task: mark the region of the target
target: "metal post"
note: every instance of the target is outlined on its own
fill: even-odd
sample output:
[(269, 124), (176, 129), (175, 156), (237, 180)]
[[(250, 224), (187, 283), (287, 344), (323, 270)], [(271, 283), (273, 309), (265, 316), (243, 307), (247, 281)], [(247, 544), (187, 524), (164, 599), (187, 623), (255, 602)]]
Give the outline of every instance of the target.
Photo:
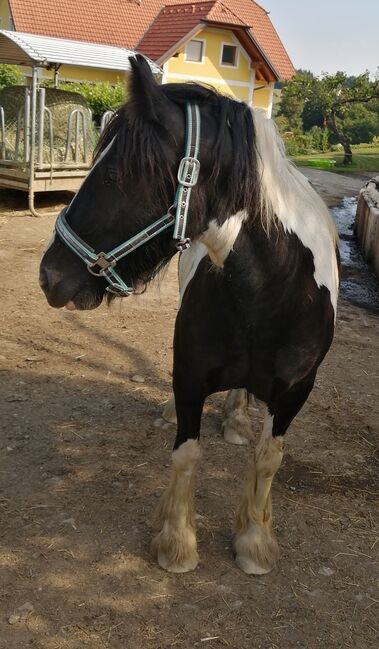
[(1, 137), (1, 157), (4, 161), (6, 157), (5, 132), (5, 119), (4, 110), (2, 106), (0, 106), (0, 117)]
[(24, 145), (23, 156), (24, 162), (28, 162), (30, 153), (30, 98), (31, 100), (30, 94), (30, 90), (27, 88), (25, 88), (24, 114)]
[(79, 146), (80, 126), (80, 114), (78, 110), (76, 114), (75, 141), (75, 157), (74, 159), (76, 163), (78, 163), (79, 153)]
[(39, 88), (39, 122), (38, 145), (38, 164), (41, 165), (43, 164), (43, 153), (44, 133), (45, 101), (45, 88)]
[(32, 71), (31, 105), (30, 135), (30, 153), (29, 176), (29, 190), (28, 194), (29, 202), (29, 209), (33, 216), (39, 216), (38, 212), (34, 209), (34, 184), (35, 162), (36, 127), (37, 101), (37, 77), (38, 71), (36, 66), (32, 66)]
[(44, 110), (48, 117), (49, 135), (50, 154), (51, 172), (52, 170), (54, 159), (54, 140), (53, 123), (53, 119), (51, 110), (47, 107), (45, 105)]
[(55, 65), (54, 68), (54, 88), (58, 88), (59, 82), (59, 77), (58, 79), (59, 73), (59, 71), (60, 65)]

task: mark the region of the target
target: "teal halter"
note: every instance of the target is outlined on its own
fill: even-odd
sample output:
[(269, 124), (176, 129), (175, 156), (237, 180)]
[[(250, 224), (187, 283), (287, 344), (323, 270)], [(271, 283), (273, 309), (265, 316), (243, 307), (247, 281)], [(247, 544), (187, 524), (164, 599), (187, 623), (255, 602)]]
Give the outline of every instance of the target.
[(109, 285), (106, 290), (121, 297), (128, 296), (135, 292), (132, 287), (127, 286), (115, 269), (117, 262), (167, 229), (174, 225), (173, 238), (179, 251), (183, 251), (189, 247), (191, 243), (190, 239), (185, 236), (190, 198), (192, 190), (198, 180), (200, 168), (200, 163), (198, 159), (200, 140), (201, 121), (199, 107), (195, 104), (186, 103), (186, 146), (185, 155), (180, 162), (177, 175), (178, 185), (175, 196), (175, 201), (166, 214), (143, 230), (107, 253), (103, 252), (97, 253), (74, 232), (67, 222), (65, 215), (68, 208), (63, 209), (56, 222), (55, 231), (61, 241), (85, 263), (89, 272), (96, 276), (103, 277), (108, 281)]

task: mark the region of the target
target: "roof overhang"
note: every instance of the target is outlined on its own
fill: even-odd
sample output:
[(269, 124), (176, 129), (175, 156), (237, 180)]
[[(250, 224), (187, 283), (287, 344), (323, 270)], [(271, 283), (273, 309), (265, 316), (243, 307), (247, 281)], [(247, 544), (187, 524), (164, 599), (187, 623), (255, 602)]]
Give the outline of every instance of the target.
[[(135, 55), (135, 51), (123, 48), (45, 36), (12, 31), (0, 30), (0, 63), (13, 64), (46, 68), (63, 65), (88, 67), (100, 69), (129, 72), (131, 69), (129, 57)], [(162, 74), (162, 69), (155, 63), (146, 57), (153, 73), (157, 75)]]
[[(280, 75), (270, 60), (260, 46), (254, 36), (250, 28), (248, 29), (234, 29), (235, 34), (243, 46), (250, 55), (253, 61), (252, 64), (252, 68), (256, 67), (256, 71), (258, 71), (258, 77), (263, 78), (269, 82), (275, 82), (280, 80)], [(262, 65), (258, 67), (254, 66), (254, 62), (254, 58), (258, 64), (262, 61)]]

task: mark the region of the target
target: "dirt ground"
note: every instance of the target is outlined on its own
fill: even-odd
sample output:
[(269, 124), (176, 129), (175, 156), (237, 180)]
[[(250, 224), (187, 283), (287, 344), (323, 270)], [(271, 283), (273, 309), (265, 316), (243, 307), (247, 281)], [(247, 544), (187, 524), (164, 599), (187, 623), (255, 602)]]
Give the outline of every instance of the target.
[[(253, 649), (378, 648), (379, 527), (378, 522), (379, 314), (340, 302), (335, 343), (319, 373), (314, 392), (287, 434), (285, 459), (273, 486), (275, 526), (282, 552), (280, 562), (271, 574), (258, 578), (245, 576), (234, 564), (231, 547), (233, 519), (250, 450), (225, 444), (220, 435), (222, 394), (208, 400), (202, 424), (203, 458), (197, 481), (198, 538), (201, 563), (195, 572), (177, 576), (163, 572), (150, 557), (151, 519), (159, 497), (168, 482), (174, 427), (158, 425), (162, 404), (170, 393), (171, 343), (177, 300), (175, 264), (147, 294), (87, 313), (50, 310), (37, 284), (38, 261), (53, 229), (54, 196), (40, 202), (44, 216), (36, 220), (26, 215), (24, 197), (4, 193), (0, 198), (1, 301), (2, 305), (0, 360), (1, 401), (0, 472), (0, 647), (7, 649), (79, 649), (165, 649), (169, 647)], [(332, 206), (343, 196), (356, 193), (363, 181), (312, 171), (312, 180)], [(253, 410), (258, 432), (261, 413)], [(131, 380), (136, 373), (145, 379), (141, 384)]]

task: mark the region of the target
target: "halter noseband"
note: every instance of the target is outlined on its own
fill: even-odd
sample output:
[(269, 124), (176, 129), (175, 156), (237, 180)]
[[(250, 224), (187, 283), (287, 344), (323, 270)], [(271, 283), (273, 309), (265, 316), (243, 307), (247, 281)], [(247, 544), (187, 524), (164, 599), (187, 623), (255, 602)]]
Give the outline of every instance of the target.
[(108, 252), (97, 253), (74, 232), (67, 222), (65, 215), (68, 208), (63, 209), (56, 220), (55, 231), (61, 241), (85, 263), (89, 272), (94, 275), (103, 277), (108, 281), (109, 285), (106, 290), (121, 297), (128, 296), (134, 292), (133, 288), (126, 285), (115, 269), (117, 262), (170, 227), (174, 226), (173, 238), (179, 251), (183, 251), (189, 247), (191, 243), (190, 239), (185, 236), (190, 198), (192, 189), (197, 184), (200, 168), (200, 163), (197, 156), (199, 152), (201, 120), (198, 105), (186, 103), (186, 146), (185, 155), (180, 162), (177, 175), (178, 184), (175, 196), (175, 201), (166, 214), (146, 228), (120, 245)]

